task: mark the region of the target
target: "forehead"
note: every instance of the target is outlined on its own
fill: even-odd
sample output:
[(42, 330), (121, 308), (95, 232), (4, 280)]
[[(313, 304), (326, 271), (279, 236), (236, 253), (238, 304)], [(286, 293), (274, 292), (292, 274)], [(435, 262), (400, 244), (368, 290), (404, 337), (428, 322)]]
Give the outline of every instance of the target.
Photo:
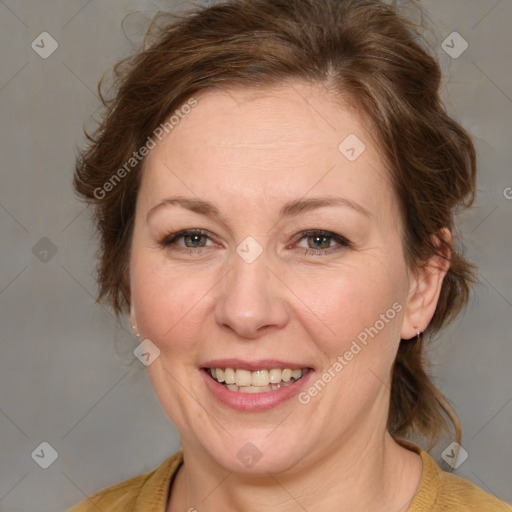
[[(259, 89), (236, 88), (204, 91), (194, 97), (197, 103), (147, 156), (142, 189), (157, 201), (162, 191), (171, 192), (173, 185), (183, 190), (184, 184), (198, 195), (207, 195), (214, 190), (218, 194), (244, 194), (247, 200), (257, 200), (258, 194), (285, 200), (304, 196), (310, 190), (319, 194), (344, 192), (356, 201), (369, 202), (371, 196), (389, 185), (389, 180), (378, 150), (358, 113), (344, 106), (320, 85), (299, 82)], [(381, 198), (389, 198), (389, 194), (379, 194)]]
[[(249, 159), (252, 152), (259, 152), (259, 157), (266, 151), (296, 153), (300, 150), (306, 152), (311, 149), (318, 153), (337, 153), (340, 136), (358, 132), (361, 138), (366, 138), (366, 132), (358, 115), (335, 101), (334, 96), (330, 94), (320, 85), (298, 82), (259, 89), (251, 88), (235, 88), (220, 90), (208, 90), (195, 97), (198, 104), (173, 130), (168, 138), (188, 139), (184, 153), (193, 148), (213, 150), (217, 148), (225, 152), (231, 149), (236, 154), (242, 150)], [(173, 150), (174, 155), (180, 156), (182, 147), (178, 144)], [(196, 157), (200, 158), (204, 151), (199, 151)]]

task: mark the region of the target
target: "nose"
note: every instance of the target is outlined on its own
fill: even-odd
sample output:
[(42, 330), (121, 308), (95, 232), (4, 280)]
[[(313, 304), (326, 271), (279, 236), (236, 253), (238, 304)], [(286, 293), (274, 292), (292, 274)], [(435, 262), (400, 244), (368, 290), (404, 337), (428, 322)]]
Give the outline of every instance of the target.
[(267, 264), (264, 252), (253, 262), (249, 263), (235, 254), (233, 268), (219, 284), (218, 298), (215, 307), (215, 318), (218, 325), (225, 329), (230, 329), (241, 338), (248, 339), (257, 339), (272, 329), (280, 330), (289, 322), (289, 311), (286, 306), (285, 293), (286, 288)]

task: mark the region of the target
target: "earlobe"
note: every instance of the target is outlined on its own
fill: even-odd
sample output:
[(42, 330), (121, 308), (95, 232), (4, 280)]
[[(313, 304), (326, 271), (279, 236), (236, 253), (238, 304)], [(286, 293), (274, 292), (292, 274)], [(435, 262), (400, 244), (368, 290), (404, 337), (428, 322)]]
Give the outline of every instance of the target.
[(440, 254), (435, 254), (414, 276), (411, 280), (405, 312), (404, 322), (402, 327), (401, 334), (401, 339), (410, 339), (417, 336), (417, 331), (424, 332), (431, 320), (435, 312), (440, 295), (444, 278), (449, 270), (450, 264), (450, 244), (452, 237), (450, 232), (447, 228), (443, 228), (438, 235), (433, 237), (435, 244), (440, 250)]

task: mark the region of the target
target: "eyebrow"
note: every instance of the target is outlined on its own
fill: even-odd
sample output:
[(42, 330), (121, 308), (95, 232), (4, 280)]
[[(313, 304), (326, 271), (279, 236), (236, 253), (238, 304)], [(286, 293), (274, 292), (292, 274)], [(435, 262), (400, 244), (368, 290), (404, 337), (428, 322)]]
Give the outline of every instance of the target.
[[(319, 208), (333, 206), (341, 206), (348, 207), (368, 217), (372, 217), (371, 213), (361, 205), (345, 198), (325, 196), (325, 197), (299, 199), (293, 200), (287, 203), (281, 208), (278, 220), (299, 215)], [(189, 198), (181, 196), (173, 196), (162, 200), (154, 206), (147, 212), (146, 220), (157, 210), (165, 206), (171, 206), (176, 205), (202, 215), (219, 219), (223, 219), (215, 204), (196, 198)]]

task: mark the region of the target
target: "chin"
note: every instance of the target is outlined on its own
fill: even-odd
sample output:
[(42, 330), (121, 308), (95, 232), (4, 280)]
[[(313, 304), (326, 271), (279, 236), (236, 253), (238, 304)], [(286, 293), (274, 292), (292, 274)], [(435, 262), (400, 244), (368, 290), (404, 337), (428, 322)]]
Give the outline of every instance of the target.
[(295, 439), (291, 436), (285, 436), (288, 441), (286, 445), (270, 438), (268, 428), (259, 435), (250, 436), (255, 440), (250, 442), (248, 435), (233, 436), (225, 446), (204, 446), (204, 449), (214, 461), (228, 471), (240, 474), (255, 475), (264, 475), (282, 473), (295, 469), (305, 455), (301, 453), (304, 448), (300, 439)]

